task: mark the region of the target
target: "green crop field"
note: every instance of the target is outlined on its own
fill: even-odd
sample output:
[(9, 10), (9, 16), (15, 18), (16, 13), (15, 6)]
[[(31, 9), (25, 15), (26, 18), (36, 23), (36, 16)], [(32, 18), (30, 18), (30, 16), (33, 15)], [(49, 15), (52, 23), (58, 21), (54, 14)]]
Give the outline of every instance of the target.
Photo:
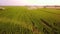
[(24, 6), (3, 6), (3, 8), (6, 8), (4, 10), (0, 9), (0, 34), (60, 34), (60, 10), (56, 8), (40, 8), (29, 10), (28, 7)]

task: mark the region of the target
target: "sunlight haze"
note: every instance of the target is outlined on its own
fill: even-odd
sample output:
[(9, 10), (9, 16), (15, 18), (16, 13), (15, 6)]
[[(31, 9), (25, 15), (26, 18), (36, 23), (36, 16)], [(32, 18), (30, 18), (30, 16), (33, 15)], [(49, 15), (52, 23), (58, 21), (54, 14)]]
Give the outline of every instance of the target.
[(0, 0), (0, 5), (60, 5), (60, 0)]

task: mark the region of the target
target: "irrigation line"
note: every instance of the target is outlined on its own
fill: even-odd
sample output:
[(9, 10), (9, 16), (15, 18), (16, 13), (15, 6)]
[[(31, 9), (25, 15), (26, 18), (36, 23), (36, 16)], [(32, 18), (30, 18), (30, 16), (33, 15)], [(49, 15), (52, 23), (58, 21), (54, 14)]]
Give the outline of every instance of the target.
[(40, 19), (44, 24), (53, 29), (57, 30), (58, 29), (54, 27), (46, 22), (44, 19), (40, 18)]
[(41, 21), (45, 24), (51, 28), (52, 28), (52, 25), (49, 24), (44, 20), (40, 18)]
[[(45, 20), (40, 18), (41, 21), (46, 25), (51, 28), (53, 33), (56, 34), (58, 34), (58, 29), (47, 23), (47, 21), (45, 21)], [(45, 28), (44, 29), (45, 31)], [(47, 33), (48, 33), (48, 32), (47, 31)]]

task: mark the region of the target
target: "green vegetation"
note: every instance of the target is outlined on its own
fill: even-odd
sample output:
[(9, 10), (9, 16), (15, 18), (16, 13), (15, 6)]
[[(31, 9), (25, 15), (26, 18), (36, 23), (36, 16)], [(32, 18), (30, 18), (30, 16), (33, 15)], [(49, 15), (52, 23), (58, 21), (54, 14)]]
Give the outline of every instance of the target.
[(21, 26), (17, 24), (11, 23), (7, 22), (9, 23), (6, 23), (0, 22), (0, 34), (30, 34), (31, 33), (32, 34), (32, 31)]
[(28, 7), (20, 6), (4, 6), (5, 10), (0, 10), (0, 34), (60, 34), (60, 10), (56, 9), (58, 8), (53, 9), (49, 8), (41, 8), (30, 10), (29, 11)]

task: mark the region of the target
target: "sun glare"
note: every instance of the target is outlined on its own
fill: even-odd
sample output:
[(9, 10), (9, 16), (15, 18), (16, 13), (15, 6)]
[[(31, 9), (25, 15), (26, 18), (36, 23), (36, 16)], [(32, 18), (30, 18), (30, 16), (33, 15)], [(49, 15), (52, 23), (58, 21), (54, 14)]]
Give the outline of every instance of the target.
[(60, 5), (60, 0), (0, 0), (0, 5)]

